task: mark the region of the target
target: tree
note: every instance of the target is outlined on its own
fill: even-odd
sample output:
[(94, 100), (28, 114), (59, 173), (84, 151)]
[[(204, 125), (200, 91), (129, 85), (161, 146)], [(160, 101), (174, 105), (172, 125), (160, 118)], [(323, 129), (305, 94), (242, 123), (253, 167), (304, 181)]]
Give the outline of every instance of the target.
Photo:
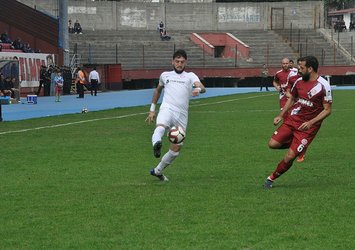
[(324, 1), (325, 9), (333, 9), (337, 10), (350, 8), (354, 7), (354, 1), (352, 0), (326, 0)]

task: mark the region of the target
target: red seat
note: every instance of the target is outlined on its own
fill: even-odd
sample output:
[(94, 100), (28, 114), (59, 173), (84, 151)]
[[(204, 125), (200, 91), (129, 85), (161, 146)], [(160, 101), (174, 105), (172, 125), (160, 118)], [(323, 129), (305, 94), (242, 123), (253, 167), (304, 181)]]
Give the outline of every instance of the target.
[(3, 49), (11, 49), (11, 44), (7, 43), (0, 43), (0, 45), (1, 45)]
[(10, 52), (19, 53), (23, 53), (23, 51), (22, 50), (8, 49), (2, 49), (1, 53), (2, 52)]

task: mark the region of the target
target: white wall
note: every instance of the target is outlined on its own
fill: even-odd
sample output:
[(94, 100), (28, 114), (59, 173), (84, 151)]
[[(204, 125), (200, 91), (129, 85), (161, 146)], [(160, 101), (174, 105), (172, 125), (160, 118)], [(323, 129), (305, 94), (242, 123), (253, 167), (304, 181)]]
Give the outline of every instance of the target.
[[(69, 18), (74, 22), (77, 18), (82, 25), (83, 29), (98, 30), (106, 29), (111, 30), (154, 30), (161, 19), (165, 22), (169, 30), (217, 30), (250, 29), (271, 29), (271, 16), (273, 8), (280, 8), (284, 10), (284, 28), (289, 28), (292, 22), (294, 28), (324, 28), (324, 14), (323, 1), (279, 2), (260, 2), (216, 3), (211, 0), (169, 0), (168, 4), (163, 1), (149, 3), (141, 1), (99, 1), (83, 0), (81, 1), (69, 0), (68, 5)], [(18, 0), (31, 6), (35, 4), (51, 11), (57, 9), (57, 2), (54, 0), (46, 1), (34, 0)]]

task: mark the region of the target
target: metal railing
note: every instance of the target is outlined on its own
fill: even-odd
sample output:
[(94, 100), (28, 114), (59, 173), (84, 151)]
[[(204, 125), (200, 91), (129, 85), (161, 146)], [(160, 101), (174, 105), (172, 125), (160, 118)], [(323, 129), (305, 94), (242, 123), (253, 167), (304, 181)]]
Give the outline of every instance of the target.
[(293, 28), (291, 25), (289, 30), (278, 31), (279, 34), (287, 41), (289, 45), (294, 51), (297, 56), (314, 55), (318, 57), (321, 65), (342, 65), (351, 63), (355, 62), (353, 53), (354, 49), (353, 38), (349, 36), (348, 32), (335, 32), (331, 29), (324, 29), (314, 30), (310, 29), (305, 31), (297, 28)]
[[(249, 56), (241, 56), (237, 45), (230, 45), (226, 44), (225, 48), (230, 47), (228, 53), (230, 54), (226, 56), (226, 49), (218, 52), (208, 50), (191, 43), (175, 43), (171, 42), (163, 43), (141, 43), (137, 42), (127, 43), (101, 44), (91, 43), (81, 44), (75, 55), (82, 55), (79, 59), (79, 64), (113, 64), (121, 63), (124, 69), (148, 69), (170, 67), (170, 60), (172, 54), (178, 47), (186, 50), (189, 57), (189, 67), (212, 68), (236, 68), (259, 67), (265, 63), (269, 66), (280, 66), (280, 60), (284, 57), (289, 57), (295, 60), (299, 57), (307, 55), (313, 55), (317, 57), (321, 65), (347, 65), (351, 62), (354, 62), (354, 46), (352, 36), (348, 43), (342, 42), (338, 42), (325, 38), (315, 30), (310, 30), (306, 31), (298, 29), (293, 29), (292, 31), (286, 30), (274, 32), (280, 35), (279, 42), (268, 42), (255, 40), (253, 44), (249, 44)], [(232, 50), (234, 55), (230, 56)]]

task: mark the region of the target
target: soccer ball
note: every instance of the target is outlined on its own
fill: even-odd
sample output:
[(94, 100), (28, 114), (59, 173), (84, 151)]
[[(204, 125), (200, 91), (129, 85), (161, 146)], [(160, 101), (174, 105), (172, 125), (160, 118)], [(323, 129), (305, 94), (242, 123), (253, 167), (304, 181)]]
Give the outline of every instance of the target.
[(83, 107), (81, 112), (83, 113), (87, 113), (88, 111), (89, 110), (85, 107)]
[(168, 132), (167, 136), (170, 142), (176, 144), (178, 144), (184, 141), (185, 137), (185, 131), (179, 126), (172, 126)]

